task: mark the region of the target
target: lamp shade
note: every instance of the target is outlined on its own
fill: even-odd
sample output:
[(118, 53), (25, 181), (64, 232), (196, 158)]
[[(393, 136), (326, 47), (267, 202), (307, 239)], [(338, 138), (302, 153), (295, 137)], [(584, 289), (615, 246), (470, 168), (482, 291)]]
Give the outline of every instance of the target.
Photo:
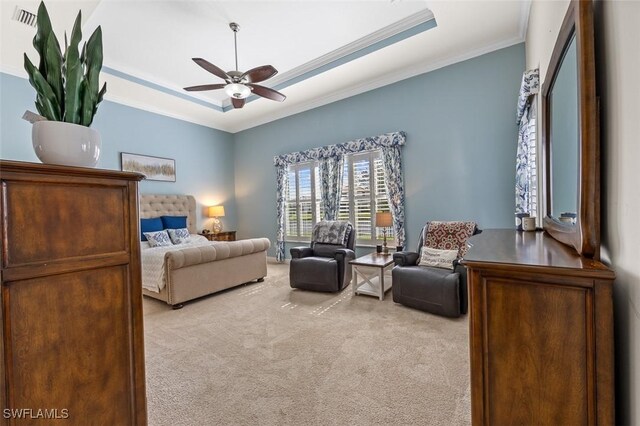
[(221, 204), (216, 206), (210, 206), (208, 212), (208, 216), (211, 217), (224, 217), (225, 215), (224, 208)]
[(393, 223), (393, 220), (391, 212), (376, 212), (376, 227), (391, 227)]

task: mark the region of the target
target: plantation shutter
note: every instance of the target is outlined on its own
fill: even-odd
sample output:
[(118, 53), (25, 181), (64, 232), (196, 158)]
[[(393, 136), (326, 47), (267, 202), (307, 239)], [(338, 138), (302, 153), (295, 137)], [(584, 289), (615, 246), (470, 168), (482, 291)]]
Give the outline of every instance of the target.
[(286, 236), (298, 236), (298, 219), (297, 196), (297, 179), (295, 171), (289, 170), (288, 172), (288, 184), (286, 190), (286, 194), (285, 198), (286, 202), (285, 224)]
[(357, 234), (358, 239), (371, 239), (372, 231), (372, 227), (371, 184), (371, 180), (370, 159), (368, 155), (354, 155), (353, 160), (351, 164), (352, 168), (353, 206), (353, 219)]
[[(390, 211), (389, 201), (384, 176), (384, 167), (382, 158), (379, 154), (374, 157), (374, 168), (375, 212), (385, 212)], [(387, 238), (393, 240), (395, 232), (392, 226), (387, 231)], [(376, 228), (376, 239), (383, 239), (383, 232), (382, 228)]]

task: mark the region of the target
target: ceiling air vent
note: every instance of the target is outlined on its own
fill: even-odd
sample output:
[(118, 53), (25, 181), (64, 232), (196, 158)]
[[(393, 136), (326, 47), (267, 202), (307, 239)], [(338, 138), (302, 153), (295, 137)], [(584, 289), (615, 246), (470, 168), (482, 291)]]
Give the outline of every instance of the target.
[(16, 6), (13, 17), (13, 20), (17, 21), (24, 24), (36, 28), (36, 21), (37, 15), (21, 8)]

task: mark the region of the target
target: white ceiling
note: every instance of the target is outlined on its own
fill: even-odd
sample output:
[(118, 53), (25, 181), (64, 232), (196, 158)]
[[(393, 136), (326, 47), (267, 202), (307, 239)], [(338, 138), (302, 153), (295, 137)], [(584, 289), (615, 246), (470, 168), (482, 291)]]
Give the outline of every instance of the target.
[[(223, 130), (235, 132), (378, 87), (434, 69), (523, 41), (531, 1), (365, 1), (130, 1), (114, 0), (88, 1), (48, 0), (47, 5), (55, 29), (61, 34), (64, 29), (70, 32), (77, 9), (82, 8), (85, 38), (100, 24), (103, 30), (105, 68), (101, 78), (109, 84), (106, 99)], [(187, 86), (223, 82), (193, 63), (190, 58), (202, 57), (226, 70), (234, 69), (233, 35), (227, 24), (234, 21), (242, 25), (238, 37), (239, 69), (244, 71), (259, 65), (272, 64), (280, 73), (262, 84), (276, 88), (288, 97), (283, 103), (258, 98), (239, 110), (222, 111), (229, 104), (222, 91), (187, 93), (180, 88)], [(22, 53), (26, 51), (32, 58), (38, 57), (31, 46), (34, 29), (10, 20), (16, 5), (35, 12), (38, 2), (1, 0), (0, 19), (0, 71), (27, 77), (22, 68)], [(431, 29), (433, 16), (438, 25)]]

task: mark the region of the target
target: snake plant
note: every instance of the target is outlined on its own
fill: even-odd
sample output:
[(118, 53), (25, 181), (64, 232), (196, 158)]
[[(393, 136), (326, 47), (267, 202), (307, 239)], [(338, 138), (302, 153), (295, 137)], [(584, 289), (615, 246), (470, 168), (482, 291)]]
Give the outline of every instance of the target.
[(82, 37), (81, 28), (81, 10), (77, 15), (69, 42), (65, 32), (65, 51), (63, 55), (59, 43), (53, 30), (49, 15), (44, 3), (41, 1), (37, 15), (37, 32), (32, 42), (40, 57), (39, 66), (35, 67), (25, 52), (24, 57), (24, 65), (29, 77), (29, 81), (36, 91), (35, 105), (39, 113), (51, 121), (61, 121), (89, 127), (97, 111), (98, 104), (102, 101), (106, 90), (106, 83), (99, 90), (99, 74), (103, 63), (102, 31), (99, 25), (80, 51), (79, 47)]

